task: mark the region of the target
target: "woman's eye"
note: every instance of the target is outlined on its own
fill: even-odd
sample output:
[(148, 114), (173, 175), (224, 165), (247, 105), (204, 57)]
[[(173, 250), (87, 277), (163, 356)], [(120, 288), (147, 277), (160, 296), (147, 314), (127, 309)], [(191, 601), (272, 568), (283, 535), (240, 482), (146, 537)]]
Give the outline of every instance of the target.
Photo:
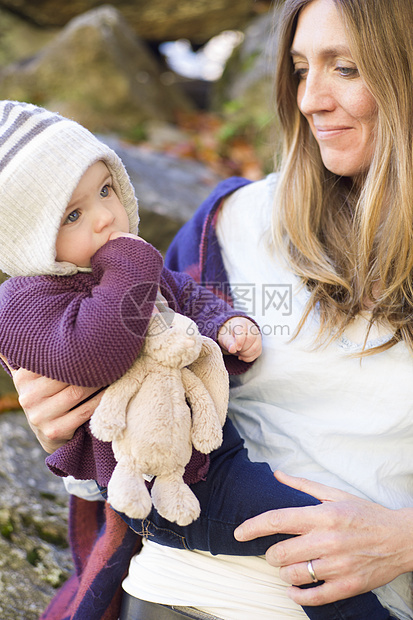
[(103, 198), (105, 198), (109, 196), (110, 190), (111, 189), (109, 185), (104, 185), (106, 186), (103, 186), (100, 192), (100, 196)]
[(337, 66), (336, 69), (342, 77), (358, 77), (359, 73), (357, 68), (355, 67), (351, 67)]
[(293, 75), (296, 75), (301, 80), (306, 78), (308, 71), (309, 70), (305, 67), (294, 67), (294, 70)]
[(68, 215), (64, 223), (66, 224), (71, 223), (72, 223), (78, 220), (80, 216), (80, 214), (78, 210), (74, 210)]

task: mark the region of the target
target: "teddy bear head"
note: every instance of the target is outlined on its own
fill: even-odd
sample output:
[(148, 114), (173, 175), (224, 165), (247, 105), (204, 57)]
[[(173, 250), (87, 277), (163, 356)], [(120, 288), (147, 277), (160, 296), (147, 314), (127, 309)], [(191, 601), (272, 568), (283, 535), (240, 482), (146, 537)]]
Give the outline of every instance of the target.
[(202, 338), (195, 323), (187, 317), (173, 312), (155, 314), (152, 318), (146, 336), (144, 345), (142, 349), (142, 353), (150, 357), (163, 366), (174, 368), (182, 368), (194, 362), (198, 357), (202, 348)]

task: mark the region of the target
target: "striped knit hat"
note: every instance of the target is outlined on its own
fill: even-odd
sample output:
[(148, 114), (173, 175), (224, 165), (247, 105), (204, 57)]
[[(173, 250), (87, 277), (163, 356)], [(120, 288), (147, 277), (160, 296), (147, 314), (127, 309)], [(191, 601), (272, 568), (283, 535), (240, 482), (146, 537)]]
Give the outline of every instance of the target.
[(106, 164), (112, 176), (114, 189), (128, 214), (131, 232), (136, 233), (139, 221), (137, 203), (133, 187), (123, 164), (116, 153), (78, 123), (34, 105), (15, 101), (0, 101), (0, 269), (9, 275), (69, 275), (83, 270), (71, 263), (55, 262), (55, 243), (61, 220), (78, 182), (89, 167), (101, 159)]

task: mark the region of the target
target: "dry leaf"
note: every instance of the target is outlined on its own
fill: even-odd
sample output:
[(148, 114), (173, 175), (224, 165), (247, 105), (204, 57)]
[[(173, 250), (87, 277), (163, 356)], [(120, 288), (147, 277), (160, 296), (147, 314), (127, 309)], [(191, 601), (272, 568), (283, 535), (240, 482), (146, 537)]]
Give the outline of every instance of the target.
[(17, 393), (8, 393), (0, 396), (0, 413), (2, 413), (18, 409), (21, 409), (18, 399)]

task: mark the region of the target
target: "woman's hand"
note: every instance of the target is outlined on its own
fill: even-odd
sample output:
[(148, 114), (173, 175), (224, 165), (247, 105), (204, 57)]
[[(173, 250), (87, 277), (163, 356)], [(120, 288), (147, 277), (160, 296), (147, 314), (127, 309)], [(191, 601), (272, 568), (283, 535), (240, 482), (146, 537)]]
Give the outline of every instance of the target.
[[(342, 491), (317, 483), (276, 472), (277, 479), (283, 483), (320, 499), (323, 504), (301, 508), (291, 508), (269, 511), (245, 522), (235, 530), (236, 540), (244, 541), (275, 533), (285, 533), (299, 535), (294, 538), (278, 543), (267, 550), (266, 559), (272, 566), (280, 567), (280, 578), (293, 586), (287, 593), (299, 605), (321, 605), (366, 592), (389, 582), (399, 575), (413, 570), (413, 508), (397, 510), (392, 510)], [(303, 590), (295, 586), (312, 583), (306, 563), (311, 560), (317, 578), (326, 582), (318, 587)]]
[(19, 401), (25, 413), (29, 423), (38, 440), (46, 452), (51, 453), (71, 439), (77, 428), (90, 419), (104, 392), (97, 394), (85, 403), (81, 402), (95, 392), (97, 388), (87, 388), (69, 385), (56, 380), (46, 378), (21, 368), (16, 371), (12, 371), (13, 378), (19, 397)]

